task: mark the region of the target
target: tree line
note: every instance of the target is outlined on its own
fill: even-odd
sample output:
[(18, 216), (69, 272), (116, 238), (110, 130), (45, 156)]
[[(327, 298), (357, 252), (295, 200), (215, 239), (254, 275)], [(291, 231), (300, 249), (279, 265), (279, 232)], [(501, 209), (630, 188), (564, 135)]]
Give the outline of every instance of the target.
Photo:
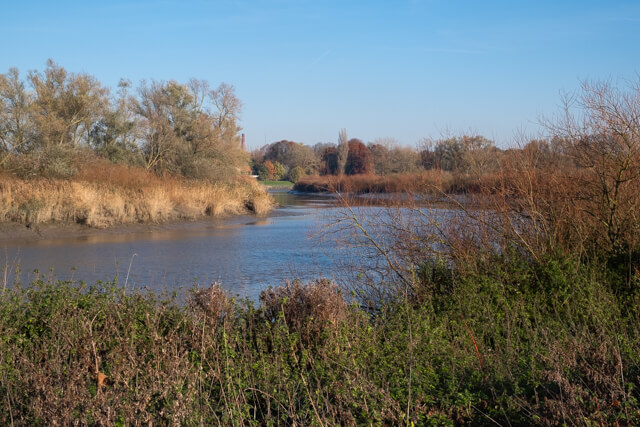
[(394, 138), (380, 138), (366, 144), (358, 138), (348, 138), (346, 130), (342, 129), (339, 133), (337, 143), (318, 143), (312, 146), (287, 140), (283, 140), (266, 145), (251, 153), (253, 172), (263, 180), (273, 180), (288, 179), (293, 182), (306, 175), (352, 175), (367, 174), (388, 175), (414, 173), (431, 169), (439, 169), (458, 173), (487, 172), (498, 168), (500, 158), (505, 151), (495, 146), (494, 142), (480, 135), (466, 135), (437, 139), (424, 139), (417, 148), (402, 146)]
[(242, 104), (235, 94), (233, 86), (223, 83), (213, 89), (206, 80), (191, 79), (186, 83), (143, 80), (135, 91), (130, 81), (121, 80), (115, 93), (87, 73), (70, 73), (50, 59), (44, 71), (29, 71), (24, 79), (16, 68), (12, 68), (5, 74), (0, 74), (0, 167), (21, 176), (35, 175), (58, 178), (67, 178), (73, 176), (83, 155), (96, 155), (117, 163), (141, 167), (157, 173), (168, 173), (193, 178), (214, 180), (229, 179), (247, 167), (248, 158), (240, 147), (238, 122)]

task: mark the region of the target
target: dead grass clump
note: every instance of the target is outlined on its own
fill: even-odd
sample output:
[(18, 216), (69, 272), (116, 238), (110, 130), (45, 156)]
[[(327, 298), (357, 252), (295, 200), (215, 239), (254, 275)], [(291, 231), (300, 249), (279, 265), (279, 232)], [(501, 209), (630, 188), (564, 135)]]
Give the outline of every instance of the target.
[(5, 175), (0, 182), (0, 221), (15, 222), (26, 224), (48, 222), (75, 222), (98, 228), (128, 223), (160, 222), (184, 219), (194, 219), (209, 216), (220, 216), (252, 213), (265, 214), (274, 206), (268, 193), (255, 182), (240, 180), (234, 182), (218, 184), (187, 180), (170, 176), (159, 177), (140, 170), (95, 160), (95, 167), (83, 169), (73, 180), (36, 178), (24, 179)]
[(335, 282), (325, 279), (320, 279), (304, 285), (297, 281), (278, 287), (265, 290), (259, 296), (264, 308), (265, 315), (268, 319), (275, 320), (281, 317), (290, 329), (306, 333), (307, 337), (318, 337), (327, 326), (335, 326), (344, 321), (347, 315), (347, 304), (338, 286)]
[(215, 282), (205, 289), (198, 289), (193, 292), (190, 299), (190, 306), (195, 309), (203, 313), (208, 321), (215, 326), (222, 322), (233, 313), (233, 302), (229, 299), (219, 283)]

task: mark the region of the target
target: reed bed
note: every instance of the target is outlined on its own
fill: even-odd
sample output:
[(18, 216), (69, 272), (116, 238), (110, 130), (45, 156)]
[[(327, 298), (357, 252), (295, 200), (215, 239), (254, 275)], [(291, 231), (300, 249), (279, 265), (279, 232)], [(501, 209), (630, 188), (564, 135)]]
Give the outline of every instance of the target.
[(116, 165), (97, 160), (85, 166), (72, 180), (39, 178), (23, 179), (6, 174), (0, 178), (0, 221), (33, 224), (48, 222), (75, 222), (98, 228), (131, 223), (150, 223), (249, 213), (266, 214), (273, 205), (269, 196), (259, 184), (249, 179), (237, 179), (222, 183), (211, 183), (168, 176), (157, 176), (139, 169)]
[[(315, 175), (302, 177), (294, 186), (294, 190), (302, 192), (334, 192), (358, 194), (376, 193), (397, 193), (404, 192), (426, 194), (449, 194), (475, 192), (479, 189), (478, 177), (466, 174), (457, 174), (438, 169), (432, 169), (417, 173), (411, 173), (392, 175), (378, 175), (372, 174), (335, 176), (331, 175), (319, 176)], [(486, 174), (481, 180), (490, 179)]]

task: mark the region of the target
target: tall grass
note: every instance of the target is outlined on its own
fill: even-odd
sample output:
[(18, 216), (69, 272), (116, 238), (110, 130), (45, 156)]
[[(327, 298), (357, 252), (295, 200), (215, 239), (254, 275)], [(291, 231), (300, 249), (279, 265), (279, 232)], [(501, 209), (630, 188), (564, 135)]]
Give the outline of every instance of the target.
[(271, 207), (270, 198), (260, 186), (251, 180), (238, 180), (215, 184), (169, 176), (159, 176), (148, 173), (141, 169), (112, 164), (106, 161), (96, 159), (87, 164), (71, 179), (48, 179), (42, 178), (22, 179), (9, 175), (2, 176), (0, 180), (0, 220), (31, 224), (53, 221), (82, 223), (94, 227), (106, 227), (118, 224), (156, 222), (251, 212), (265, 214)]

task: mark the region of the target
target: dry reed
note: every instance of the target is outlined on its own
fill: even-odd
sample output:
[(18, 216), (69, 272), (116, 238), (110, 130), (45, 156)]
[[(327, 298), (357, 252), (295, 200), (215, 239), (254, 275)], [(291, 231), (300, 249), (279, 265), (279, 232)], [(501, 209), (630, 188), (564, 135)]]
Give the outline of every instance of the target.
[(102, 161), (95, 161), (84, 168), (71, 180), (38, 178), (22, 179), (9, 175), (0, 176), (0, 221), (33, 224), (48, 222), (75, 222), (98, 228), (113, 226), (117, 224), (159, 222), (249, 213), (264, 214), (272, 208), (270, 197), (255, 181), (241, 179), (223, 183), (212, 183), (188, 180), (170, 176), (157, 176), (138, 169), (115, 165)]

